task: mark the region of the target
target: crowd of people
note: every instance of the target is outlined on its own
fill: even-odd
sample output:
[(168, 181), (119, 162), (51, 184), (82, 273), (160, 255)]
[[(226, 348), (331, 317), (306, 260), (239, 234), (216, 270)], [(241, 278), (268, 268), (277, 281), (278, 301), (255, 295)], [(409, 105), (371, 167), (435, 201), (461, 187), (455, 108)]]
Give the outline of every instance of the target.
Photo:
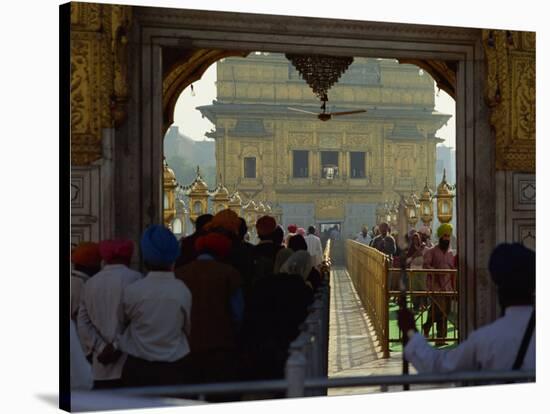
[[(398, 312), (398, 324), (404, 335), (406, 344), (404, 351), (405, 358), (412, 363), (419, 373), (446, 373), (456, 371), (521, 369), (534, 371), (535, 365), (535, 255), (533, 251), (518, 243), (504, 243), (497, 246), (492, 252), (488, 266), (491, 277), (497, 289), (498, 299), (502, 314), (497, 320), (471, 333), (468, 338), (452, 349), (438, 349), (431, 346), (426, 341), (434, 324), (436, 325), (436, 346), (445, 345), (448, 318), (453, 304), (450, 296), (444, 293), (456, 291), (456, 278), (454, 273), (430, 273), (429, 269), (457, 269), (458, 256), (451, 247), (453, 226), (445, 222), (436, 229), (437, 244), (432, 244), (430, 227), (424, 226), (419, 230), (411, 229), (405, 237), (408, 246), (405, 256), (405, 268), (426, 270), (411, 278), (410, 289), (414, 291), (441, 292), (430, 294), (429, 299), (425, 296), (412, 296), (412, 309), (402, 307)], [(355, 240), (373, 247), (395, 259), (394, 266), (400, 266), (400, 251), (387, 223), (382, 223), (370, 231), (365, 225)], [(427, 318), (418, 331), (417, 323), (418, 314), (427, 311)]]
[(246, 241), (248, 230), (246, 221), (228, 208), (214, 215), (205, 214), (197, 218), (194, 233), (178, 241), (170, 230), (160, 225), (152, 225), (143, 232), (139, 245), (146, 275), (130, 268), (136, 250), (131, 240), (105, 240), (98, 243), (83, 242), (72, 251), (71, 303), (71, 382), (74, 387), (99, 389), (135, 386), (253, 380), (282, 378), (290, 342), (296, 338), (301, 324), (325, 275), (321, 242), (313, 225), (307, 231), (294, 225), (288, 226), (288, 235), (272, 216), (259, 217), (255, 226), (259, 241), (256, 246)]
[[(453, 306), (453, 299), (444, 292), (456, 292), (456, 278), (454, 273), (432, 273), (428, 272), (416, 272), (410, 276), (410, 290), (417, 291), (435, 292), (428, 296), (415, 295), (412, 299), (413, 310), (417, 313), (427, 311), (427, 317), (422, 326), (423, 335), (429, 337), (434, 323), (436, 327), (436, 345), (446, 345), (448, 320)], [(427, 269), (457, 269), (457, 256), (450, 245), (453, 229), (452, 224), (444, 223), (437, 228), (438, 243), (434, 245), (431, 240), (431, 229), (427, 226), (423, 226), (418, 230), (412, 229), (404, 236), (407, 243), (407, 250), (403, 253), (405, 257), (405, 267), (412, 270)], [(364, 226), (355, 241), (367, 244), (392, 258), (394, 267), (401, 267), (401, 252), (388, 223), (382, 222), (369, 233), (368, 227)], [(394, 272), (389, 279), (390, 290), (400, 290), (400, 275)]]

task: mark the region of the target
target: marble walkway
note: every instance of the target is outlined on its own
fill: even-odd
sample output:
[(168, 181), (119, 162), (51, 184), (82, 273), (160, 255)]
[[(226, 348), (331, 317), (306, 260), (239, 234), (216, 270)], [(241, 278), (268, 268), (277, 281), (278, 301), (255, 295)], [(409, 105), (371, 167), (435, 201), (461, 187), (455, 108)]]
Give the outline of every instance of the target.
[[(402, 371), (402, 353), (392, 352), (389, 359), (382, 358), (379, 345), (374, 342), (372, 326), (345, 268), (341, 267), (334, 267), (331, 273), (331, 299), (329, 339), (329, 378), (356, 376), (385, 375), (400, 375)], [(335, 388), (329, 389), (328, 395), (345, 395), (375, 393), (380, 392), (380, 386), (371, 387)], [(440, 386), (416, 386), (411, 389), (423, 389), (440, 388)], [(402, 391), (402, 386), (391, 386), (387, 391)], [(411, 365), (410, 374), (416, 373)]]

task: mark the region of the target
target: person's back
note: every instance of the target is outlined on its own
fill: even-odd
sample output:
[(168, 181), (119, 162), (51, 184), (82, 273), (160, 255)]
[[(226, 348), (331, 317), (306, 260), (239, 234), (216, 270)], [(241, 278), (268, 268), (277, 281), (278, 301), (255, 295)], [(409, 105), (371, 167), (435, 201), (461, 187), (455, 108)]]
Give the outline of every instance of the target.
[[(534, 252), (517, 243), (511, 244), (500, 244), (492, 253), (489, 263), (491, 277), (496, 286), (500, 306), (504, 311), (504, 315), (490, 324), (470, 333), (467, 339), (459, 344), (456, 348), (448, 350), (437, 350), (428, 345), (424, 337), (417, 332), (414, 315), (406, 309), (401, 309), (398, 315), (399, 327), (409, 340), (404, 350), (405, 356), (419, 372), (443, 373), (455, 371), (490, 370), (509, 370), (514, 369), (535, 370), (536, 339), (534, 326), (535, 256)], [(524, 339), (528, 345), (523, 355), (519, 352)]]
[(190, 337), (191, 352), (201, 352), (213, 349), (226, 349), (235, 347), (235, 335), (230, 305), (231, 297), (241, 285), (240, 275), (232, 266), (213, 260), (196, 260), (191, 263), (176, 270), (176, 277), (184, 282), (191, 292), (193, 299), (193, 310), (191, 318), (192, 333)]
[(122, 264), (107, 264), (101, 271), (88, 281), (83, 292), (83, 299), (78, 318), (78, 327), (81, 337), (94, 350), (92, 364), (95, 381), (119, 380), (126, 357), (121, 357), (116, 361), (110, 364), (99, 363), (98, 357), (105, 346), (116, 341), (118, 335), (122, 334), (123, 326), (122, 295), (126, 287), (142, 278), (141, 273), (133, 270)]
[(323, 251), (321, 242), (320, 238), (315, 235), (315, 228), (311, 225), (308, 230), (308, 235), (304, 238), (306, 242), (307, 246), (307, 251), (311, 256), (313, 260), (313, 266), (318, 266), (322, 263), (323, 257)]
[[(405, 350), (405, 357), (413, 363), (418, 372), (445, 373), (456, 371), (489, 370), (511, 370), (532, 312), (533, 306), (514, 306), (506, 309), (504, 316), (489, 324), (471, 333), (468, 338), (457, 347), (449, 350), (441, 351), (425, 345), (425, 339), (420, 335), (413, 336)], [(535, 370), (535, 358), (536, 342), (534, 331), (521, 366), (521, 370)]]
[(191, 309), (191, 293), (182, 281), (175, 279), (173, 272), (151, 271), (142, 279), (128, 286), (124, 294), (124, 313), (130, 322), (123, 336), (124, 350), (131, 355), (150, 361), (174, 361), (182, 357), (189, 352), (189, 346), (187, 338), (182, 332), (185, 325), (189, 326)]

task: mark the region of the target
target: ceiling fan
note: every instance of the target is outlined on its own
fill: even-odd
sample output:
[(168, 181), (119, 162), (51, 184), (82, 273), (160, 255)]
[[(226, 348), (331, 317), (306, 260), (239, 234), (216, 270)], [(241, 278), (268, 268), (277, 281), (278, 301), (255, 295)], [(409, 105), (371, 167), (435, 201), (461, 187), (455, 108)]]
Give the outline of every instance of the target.
[(322, 113), (317, 113), (309, 111), (296, 108), (288, 107), (288, 109), (293, 111), (305, 113), (317, 116), (320, 121), (326, 121), (330, 120), (333, 116), (337, 116), (348, 115), (367, 112), (365, 109), (349, 111), (335, 112), (330, 113), (326, 111), (326, 103), (328, 100), (325, 95), (322, 100), (322, 104), (320, 108), (322, 109)]

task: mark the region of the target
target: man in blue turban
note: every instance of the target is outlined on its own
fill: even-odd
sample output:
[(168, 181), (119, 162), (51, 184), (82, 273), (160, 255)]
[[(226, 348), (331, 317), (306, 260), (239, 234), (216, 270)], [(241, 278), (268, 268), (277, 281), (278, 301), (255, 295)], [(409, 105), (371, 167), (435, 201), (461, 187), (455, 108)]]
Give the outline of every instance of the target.
[(429, 345), (423, 336), (417, 332), (414, 316), (408, 309), (399, 310), (398, 320), (400, 328), (409, 339), (404, 351), (406, 359), (413, 364), (419, 373), (446, 373), (454, 371), (493, 370), (535, 370), (535, 353), (536, 349), (534, 300), (535, 286), (535, 252), (517, 243), (503, 243), (495, 248), (490, 257), (489, 270), (493, 281), (497, 287), (502, 316), (490, 324), (484, 326), (471, 333), (466, 340), (453, 349), (447, 350), (436, 350)]
[(159, 225), (152, 225), (144, 231), (140, 244), (142, 255), (149, 272), (144, 278), (130, 285), (124, 290), (123, 299), (124, 320), (128, 325), (121, 339), (120, 347), (128, 356), (123, 368), (121, 380), (124, 386), (140, 386), (182, 383), (187, 381), (189, 372), (187, 368), (189, 363), (187, 356), (190, 351), (188, 337), (190, 332), (191, 294), (184, 282), (175, 278), (173, 270), (175, 262), (179, 254), (179, 247), (177, 239), (169, 229)]

